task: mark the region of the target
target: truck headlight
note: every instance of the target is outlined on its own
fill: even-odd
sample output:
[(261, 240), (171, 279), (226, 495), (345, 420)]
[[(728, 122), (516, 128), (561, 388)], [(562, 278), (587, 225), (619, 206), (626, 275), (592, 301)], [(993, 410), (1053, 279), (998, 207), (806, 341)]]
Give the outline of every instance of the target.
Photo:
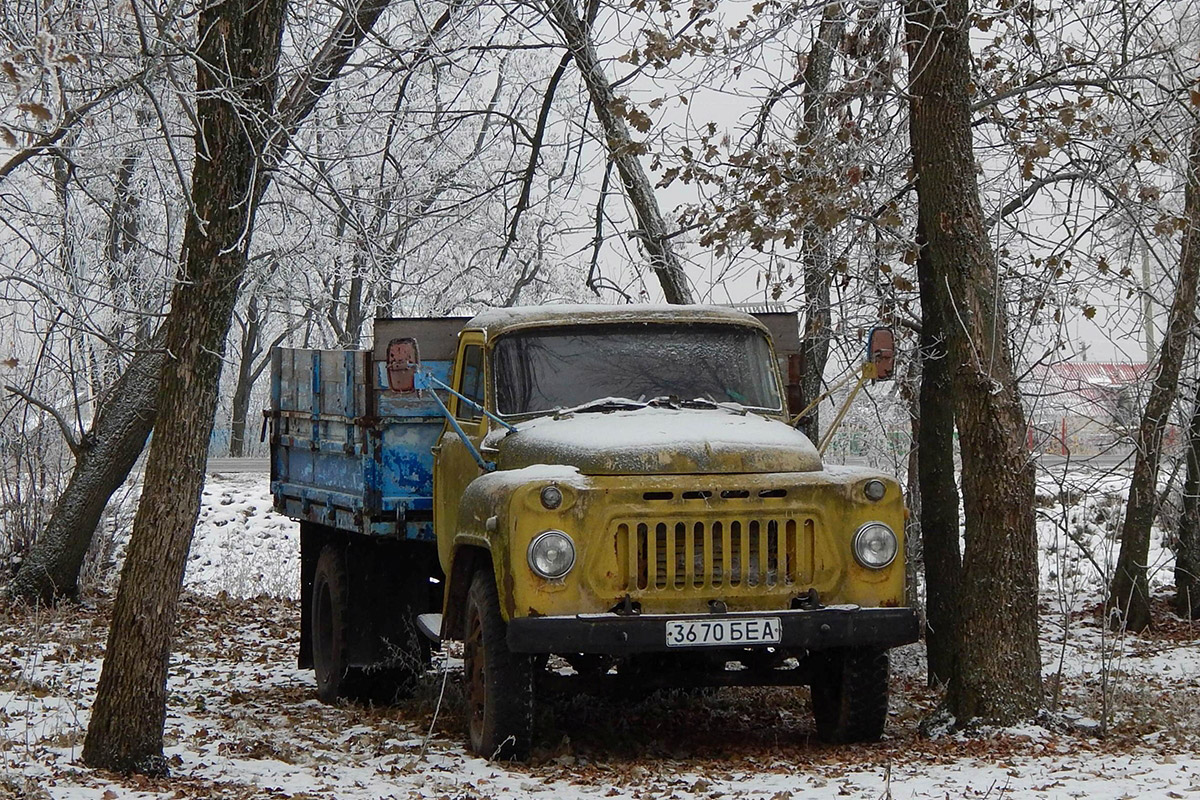
[(556, 530), (548, 530), (536, 536), (530, 544), (527, 553), (527, 560), (534, 573), (545, 579), (556, 580), (565, 576), (573, 567), (576, 556), (574, 544), (566, 533)]
[(852, 539), (852, 548), (855, 558), (862, 566), (875, 569), (885, 568), (893, 562), (898, 552), (898, 538), (890, 527), (880, 522), (869, 522), (860, 527)]

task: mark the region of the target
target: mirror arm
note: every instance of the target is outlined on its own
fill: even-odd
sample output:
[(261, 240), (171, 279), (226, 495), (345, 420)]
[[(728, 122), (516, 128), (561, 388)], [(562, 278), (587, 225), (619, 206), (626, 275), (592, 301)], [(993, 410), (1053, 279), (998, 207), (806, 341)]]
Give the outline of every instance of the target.
[(836, 382), (798, 413), (790, 418), (789, 423), (792, 427), (796, 427), (800, 420), (807, 415), (823, 401), (845, 385), (850, 380), (854, 377), (853, 373)]
[(507, 429), (509, 433), (517, 431), (515, 427), (484, 409), (476, 402), (464, 396), (433, 376), (430, 372), (418, 370), (414, 375), (414, 388), (421, 391), (428, 391), (437, 404), (443, 416), (468, 449), (472, 457), (480, 468), (487, 473), (496, 470), (496, 464), (485, 459), (481, 451), (477, 448), (437, 393), (438, 388), (449, 392)]
[[(414, 374), (414, 388), (421, 390), (430, 390), (439, 389), (449, 392), (507, 430), (510, 434), (517, 432), (517, 428), (486, 409), (477, 402), (463, 395), (433, 376), (431, 372), (419, 371)], [(445, 414), (449, 414), (448, 410), (442, 405)], [(436, 399), (436, 392), (433, 393)]]
[(844, 401), (822, 439), (817, 449), (819, 454), (823, 456), (831, 442), (833, 437), (849, 409), (852, 402), (867, 381), (876, 379), (877, 372), (875, 363), (867, 362), (862, 365), (861, 373), (856, 384)]

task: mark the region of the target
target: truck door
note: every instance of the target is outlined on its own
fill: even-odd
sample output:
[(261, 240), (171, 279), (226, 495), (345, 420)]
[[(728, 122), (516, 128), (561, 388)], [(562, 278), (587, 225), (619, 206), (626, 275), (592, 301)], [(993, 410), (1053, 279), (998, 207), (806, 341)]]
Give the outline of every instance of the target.
[[(459, 500), (467, 485), (483, 473), (472, 454), (472, 447), (477, 451), (487, 431), (486, 420), (481, 412), (451, 394), (448, 400), (448, 407), (471, 443), (465, 443), (447, 421), (438, 443), (434, 448), (434, 521), (440, 558), (444, 570), (449, 571), (453, 538), (458, 526)], [(483, 405), (485, 394), (485, 375), (483, 338), (481, 334), (464, 334), (454, 367), (453, 389)]]

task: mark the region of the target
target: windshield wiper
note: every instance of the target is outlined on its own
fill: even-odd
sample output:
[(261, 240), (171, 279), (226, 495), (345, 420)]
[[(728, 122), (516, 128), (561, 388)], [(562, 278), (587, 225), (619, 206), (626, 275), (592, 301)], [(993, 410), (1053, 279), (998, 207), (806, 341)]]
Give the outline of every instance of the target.
[(634, 410), (647, 407), (648, 403), (619, 397), (607, 397), (598, 399), (570, 408), (560, 410), (560, 414), (575, 413), (600, 412), (619, 410)]
[(678, 396), (672, 395), (661, 395), (653, 398), (647, 401), (647, 405), (657, 407), (680, 408), (699, 408), (714, 409), (721, 408), (723, 405), (707, 397), (696, 397), (691, 399), (681, 400)]
[(573, 407), (557, 409), (555, 415), (566, 415), (575, 413), (604, 412), (622, 410), (635, 410), (648, 407), (663, 408), (724, 409), (743, 414), (746, 408), (737, 402), (718, 402), (706, 397), (699, 397), (683, 400), (674, 395), (660, 395), (647, 400), (637, 400), (621, 397), (609, 397), (593, 400)]

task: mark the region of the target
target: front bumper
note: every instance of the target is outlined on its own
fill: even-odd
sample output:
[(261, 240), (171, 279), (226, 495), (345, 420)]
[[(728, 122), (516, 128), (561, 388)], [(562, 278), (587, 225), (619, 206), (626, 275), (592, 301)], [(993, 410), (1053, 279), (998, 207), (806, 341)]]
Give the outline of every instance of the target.
[(845, 647), (888, 648), (916, 641), (919, 637), (920, 627), (916, 611), (910, 608), (862, 608), (855, 606), (834, 606), (817, 609), (731, 612), (721, 614), (646, 614), (624, 615), (613, 613), (515, 618), (508, 622), (507, 641), (510, 651), (524, 653), (592, 653), (614, 655), (655, 652), (708, 651), (722, 648), (713, 646), (667, 647), (666, 625), (670, 621), (751, 619), (767, 617), (779, 618), (782, 625), (781, 642), (749, 646), (814, 651)]

